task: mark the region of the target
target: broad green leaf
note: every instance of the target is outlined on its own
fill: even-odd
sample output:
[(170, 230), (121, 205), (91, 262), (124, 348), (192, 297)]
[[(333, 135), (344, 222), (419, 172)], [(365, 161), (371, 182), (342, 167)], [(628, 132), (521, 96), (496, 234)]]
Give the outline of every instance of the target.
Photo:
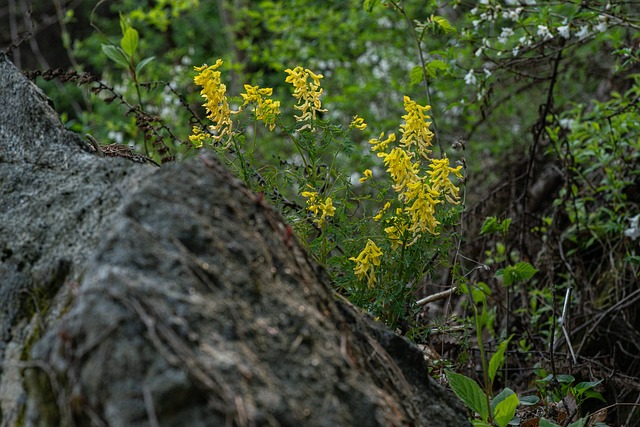
[(427, 72), (430, 78), (435, 78), (438, 70), (442, 71), (446, 71), (448, 69), (448, 65), (444, 62), (440, 60), (436, 60), (429, 62), (427, 65)]
[(519, 398), (519, 401), (521, 405), (526, 406), (531, 406), (535, 405), (540, 402), (540, 398), (538, 396), (532, 395), (528, 395), (530, 396), (524, 396)]
[[(569, 424), (567, 427), (583, 427), (587, 424), (588, 417), (584, 417), (574, 422)], [(539, 427), (560, 427), (559, 425), (552, 422), (543, 418), (541, 418), (539, 423)]]
[(560, 374), (562, 375), (557, 375), (557, 381), (564, 384), (570, 384), (574, 382), (576, 378), (571, 375), (567, 374)]
[(495, 414), (495, 411), (498, 404), (514, 393), (511, 389), (507, 388), (505, 388), (492, 399), (490, 403), (490, 408), (491, 414)]
[(487, 217), (482, 225), (480, 235), (491, 233), (506, 233), (508, 230), (511, 223), (511, 218), (507, 218), (501, 221), (498, 220), (497, 217)]
[(123, 50), (129, 57), (133, 57), (138, 45), (139, 38), (137, 30), (130, 27), (126, 29), (126, 30), (120, 42)]
[(485, 422), (488, 420), (489, 410), (485, 394), (477, 383), (473, 380), (463, 375), (455, 373), (451, 371), (445, 371), (446, 376), (452, 389), (458, 398), (469, 408), (480, 415)]
[[(568, 384), (572, 383), (576, 379), (572, 376), (567, 374), (556, 375), (556, 379), (559, 383)], [(547, 383), (553, 380), (553, 376), (554, 375), (550, 374), (545, 377), (545, 378), (538, 380), (537, 381), (537, 382), (542, 383)]]
[(422, 82), (423, 80), (423, 70), (421, 66), (415, 66), (411, 69), (410, 74), (410, 86), (413, 86)]
[(136, 75), (149, 63), (156, 58), (153, 56), (150, 57), (146, 58), (141, 61), (140, 62), (136, 67)]
[(505, 352), (509, 343), (509, 342), (512, 337), (509, 337), (508, 339), (500, 343), (497, 350), (491, 358), (489, 364), (489, 373), (488, 371), (490, 382), (493, 383), (495, 376), (497, 372), (503, 364), (505, 360)]
[(507, 266), (506, 268), (498, 270), (495, 275), (497, 277), (502, 277), (503, 282), (503, 286), (507, 287), (516, 282), (523, 282), (528, 280), (532, 278), (538, 270), (536, 269), (530, 264), (526, 262), (520, 262), (512, 266)]
[(584, 427), (587, 423), (589, 417), (584, 417), (574, 422), (569, 424), (567, 427)]
[(520, 262), (513, 266), (518, 276), (518, 279), (522, 281), (526, 281), (532, 278), (538, 271), (537, 269), (533, 267), (530, 263), (526, 262)]
[(456, 29), (450, 24), (448, 20), (441, 16), (433, 15), (431, 15), (431, 20), (438, 26), (446, 33), (452, 32), (456, 32)]
[(606, 403), (606, 401), (600, 392), (592, 389), (602, 382), (602, 380), (597, 380), (599, 381), (581, 382), (577, 384), (573, 388), (573, 392), (577, 400), (583, 401), (590, 398), (595, 398), (602, 401)]
[(129, 66), (126, 54), (121, 48), (112, 45), (108, 45), (102, 44), (102, 50), (105, 55), (113, 61), (118, 64), (127, 69)]
[(497, 217), (487, 217), (484, 222), (481, 228), (480, 235), (496, 232), (496, 225), (498, 222)]
[[(519, 403), (519, 400), (516, 394), (511, 390), (507, 388), (495, 398), (501, 397), (501, 399), (495, 406), (493, 417), (495, 423), (500, 427), (506, 427), (513, 417), (514, 417), (516, 409)], [(505, 397), (502, 397), (503, 393)]]
[(582, 401), (586, 400), (590, 398), (594, 398), (599, 400), (604, 403), (608, 402), (606, 400), (600, 392), (593, 390), (587, 390), (580, 394), (580, 397)]
[(602, 382), (604, 380), (597, 380), (599, 381), (581, 382), (577, 384), (576, 384), (574, 388), (578, 391), (581, 391), (593, 388)]

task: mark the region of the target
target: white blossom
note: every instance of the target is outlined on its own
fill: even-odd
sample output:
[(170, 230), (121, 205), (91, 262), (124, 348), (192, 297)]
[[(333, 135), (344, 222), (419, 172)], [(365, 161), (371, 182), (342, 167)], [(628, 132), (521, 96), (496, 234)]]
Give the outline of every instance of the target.
[(468, 73), (465, 75), (464, 80), (467, 85), (476, 85), (477, 81), (477, 80), (474, 74), (474, 70), (472, 69), (470, 69)]
[(537, 34), (543, 38), (543, 40), (547, 40), (553, 38), (553, 36), (550, 32), (547, 26), (542, 25), (538, 25), (538, 29)]
[(580, 27), (580, 29), (576, 35), (581, 40), (589, 36), (590, 35), (588, 25), (584, 25)]
[(516, 9), (503, 12), (502, 15), (504, 19), (510, 19), (514, 21), (518, 20), (521, 13), (522, 13), (523, 9), (522, 7), (521, 7), (516, 8)]
[(570, 37), (570, 29), (568, 25), (564, 25), (557, 28), (558, 33), (564, 38), (567, 39), (571, 38)]
[(515, 58), (518, 55), (519, 51), (519, 47), (515, 47), (512, 49), (512, 53)]
[(604, 32), (606, 31), (608, 26), (607, 27), (606, 17), (601, 15), (602, 16), (598, 16), (599, 23), (593, 28), (597, 31), (600, 32)]
[(527, 36), (523, 36), (519, 39), (519, 43), (523, 46), (530, 46), (532, 43), (532, 39)]
[(575, 120), (567, 118), (565, 118), (559, 120), (560, 127), (564, 129), (570, 130), (573, 126), (575, 122)]
[(636, 240), (640, 235), (639, 220), (640, 222), (640, 214), (639, 214), (634, 217), (628, 219), (630, 222), (630, 228), (626, 229), (624, 232), (625, 236), (629, 237), (633, 240)]
[(500, 35), (497, 40), (501, 43), (507, 43), (509, 37), (513, 35), (514, 33), (513, 29), (509, 27), (504, 27), (506, 28), (502, 28)]

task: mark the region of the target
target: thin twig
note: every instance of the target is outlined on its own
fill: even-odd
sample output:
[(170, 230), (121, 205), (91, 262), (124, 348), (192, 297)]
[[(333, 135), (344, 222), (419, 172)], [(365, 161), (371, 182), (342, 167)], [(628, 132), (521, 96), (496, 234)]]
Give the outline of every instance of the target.
[(453, 294), (457, 291), (457, 288), (458, 287), (454, 286), (449, 289), (429, 296), (424, 298), (420, 300), (415, 303), (419, 306), (425, 305), (429, 303), (447, 298)]

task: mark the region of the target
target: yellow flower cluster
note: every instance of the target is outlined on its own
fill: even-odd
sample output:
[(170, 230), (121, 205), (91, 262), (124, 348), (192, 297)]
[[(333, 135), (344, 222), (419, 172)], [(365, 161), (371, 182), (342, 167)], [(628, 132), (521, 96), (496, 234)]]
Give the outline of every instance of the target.
[[(286, 69), (285, 72), (290, 75), (284, 81), (290, 83), (294, 86), (294, 91), (293, 96), (298, 100), (297, 105), (293, 107), (299, 110), (303, 113), (299, 116), (295, 116), (298, 122), (308, 122), (299, 130), (307, 129), (314, 130), (311, 122), (315, 121), (317, 112), (326, 112), (327, 110), (321, 108), (320, 97), (324, 91), (320, 86), (320, 80), (324, 75), (314, 73), (308, 69), (304, 69), (299, 66), (292, 69)], [(309, 77), (312, 81), (308, 81)]]
[(356, 257), (349, 258), (356, 263), (356, 267), (354, 269), (355, 273), (360, 280), (366, 278), (369, 287), (373, 289), (376, 279), (374, 271), (374, 267), (380, 265), (380, 259), (382, 256), (382, 251), (373, 241), (369, 239), (364, 250)]
[(321, 228), (325, 225), (327, 217), (333, 217), (335, 213), (335, 209), (332, 203), (332, 199), (329, 197), (323, 200), (316, 191), (305, 191), (300, 194), (307, 199), (307, 209), (313, 213), (316, 218), (314, 220)]
[[(209, 127), (215, 140), (219, 140), (225, 137), (231, 138), (232, 134), (233, 125), (230, 117), (232, 113), (229, 106), (226, 95), (226, 85), (221, 83), (219, 67), (224, 63), (219, 58), (214, 65), (210, 66), (205, 65), (198, 67), (193, 67), (199, 74), (195, 76), (194, 80), (196, 84), (202, 87), (200, 94), (206, 101), (203, 105), (206, 109), (207, 118), (211, 120), (214, 124)], [(189, 138), (196, 147), (200, 147), (208, 135), (198, 128), (194, 126), (193, 133)]]
[(373, 177), (373, 173), (370, 169), (366, 169), (363, 173), (364, 176), (361, 178), (359, 180), (360, 183), (363, 183), (367, 181)]
[(363, 130), (366, 129), (367, 125), (364, 121), (365, 120), (357, 115), (353, 117), (353, 119), (349, 126), (349, 128), (355, 128), (359, 130)]
[(407, 96), (404, 96), (404, 104), (407, 114), (402, 117), (406, 122), (399, 127), (403, 135), (399, 144), (408, 151), (412, 151), (412, 147), (416, 145), (416, 151), (422, 158), (427, 159), (431, 151), (429, 148), (432, 144), (433, 134), (429, 128), (430, 122), (425, 121), (431, 117), (424, 113), (432, 108), (429, 105), (421, 106)]
[(464, 178), (460, 172), (462, 166), (460, 166), (453, 168), (449, 166), (449, 159), (445, 157), (442, 159), (432, 159), (429, 166), (431, 170), (427, 172), (429, 174), (432, 188), (437, 194), (444, 195), (447, 201), (453, 204), (457, 204), (459, 199), (459, 188), (454, 185), (449, 178), (449, 174), (452, 173), (457, 177), (461, 179)]
[(249, 103), (253, 103), (256, 105), (255, 109), (256, 119), (263, 121), (268, 128), (272, 131), (275, 126), (275, 120), (280, 113), (280, 102), (265, 97), (271, 96), (273, 91), (272, 88), (261, 88), (245, 84), (244, 88), (246, 92), (241, 94), (244, 100), (243, 107)]
[[(457, 204), (459, 199), (459, 189), (450, 180), (450, 173), (462, 179), (460, 171), (463, 166), (449, 167), (449, 158), (437, 159), (430, 159), (433, 134), (429, 128), (431, 123), (426, 112), (430, 110), (430, 106), (421, 106), (405, 95), (404, 104), (406, 114), (402, 116), (404, 122), (400, 127), (401, 137), (398, 146), (393, 147), (397, 136), (392, 132), (385, 140), (383, 132), (379, 137), (370, 140), (371, 148), (382, 159), (393, 182), (393, 187), (402, 206), (397, 208), (394, 214), (386, 214), (391, 206), (388, 201), (373, 219), (380, 222), (384, 216), (385, 232), (393, 250), (404, 245), (413, 245), (424, 233), (437, 234), (436, 206), (443, 202), (443, 197), (448, 203)], [(355, 273), (361, 280), (366, 276), (371, 287), (375, 263), (369, 261), (373, 243), (369, 240), (365, 248), (358, 257), (350, 259), (356, 262)], [(359, 181), (364, 182), (371, 178), (371, 170), (365, 170), (364, 177)], [(421, 167), (422, 162), (429, 162), (428, 170), (423, 174)], [(377, 260), (383, 254), (376, 245), (378, 255)]]

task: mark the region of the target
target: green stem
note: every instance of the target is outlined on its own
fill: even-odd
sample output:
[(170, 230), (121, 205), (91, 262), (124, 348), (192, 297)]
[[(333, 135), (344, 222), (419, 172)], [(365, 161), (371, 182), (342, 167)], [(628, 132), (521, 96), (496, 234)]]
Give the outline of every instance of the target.
[[(136, 72), (136, 68), (133, 56), (130, 59), (129, 69), (136, 91), (138, 102), (138, 107), (143, 114), (144, 112), (142, 100), (138, 77)], [(148, 158), (150, 156), (149, 151), (147, 144), (147, 139), (145, 135), (144, 142), (144, 146), (145, 154)]]
[(250, 177), (245, 164), (245, 160), (240, 148), (235, 138), (232, 138), (233, 144), (239, 160), (242, 173), (243, 179), (248, 188), (251, 190), (252, 188), (250, 180)]
[(289, 134), (286, 135), (291, 139), (299, 153), (301, 157), (306, 170), (310, 169), (309, 168), (309, 165), (305, 157), (302, 149), (296, 138), (295, 138)]
[(480, 322), (480, 317), (478, 314), (478, 308), (474, 303), (474, 311), (478, 344), (481, 358), (481, 362), (483, 374), (484, 383), (485, 387), (484, 388), (489, 417), (489, 423), (492, 423), (492, 418), (490, 402), (490, 397), (492, 385), (489, 383), (487, 362), (486, 355), (483, 343), (482, 334), (482, 326)]
[[(425, 85), (425, 90), (428, 104), (433, 107), (430, 94), (430, 86), (427, 74), (426, 62), (424, 56), (424, 54), (420, 42), (416, 33), (413, 29), (413, 22), (407, 14), (403, 6), (393, 1), (391, 3), (406, 20), (408, 25), (412, 30), (411, 32), (418, 51), (420, 61), (422, 69), (423, 80)], [(434, 136), (439, 148), (441, 155), (444, 155), (444, 149), (440, 140), (435, 116), (434, 114), (431, 118), (433, 126), (433, 130)]]

